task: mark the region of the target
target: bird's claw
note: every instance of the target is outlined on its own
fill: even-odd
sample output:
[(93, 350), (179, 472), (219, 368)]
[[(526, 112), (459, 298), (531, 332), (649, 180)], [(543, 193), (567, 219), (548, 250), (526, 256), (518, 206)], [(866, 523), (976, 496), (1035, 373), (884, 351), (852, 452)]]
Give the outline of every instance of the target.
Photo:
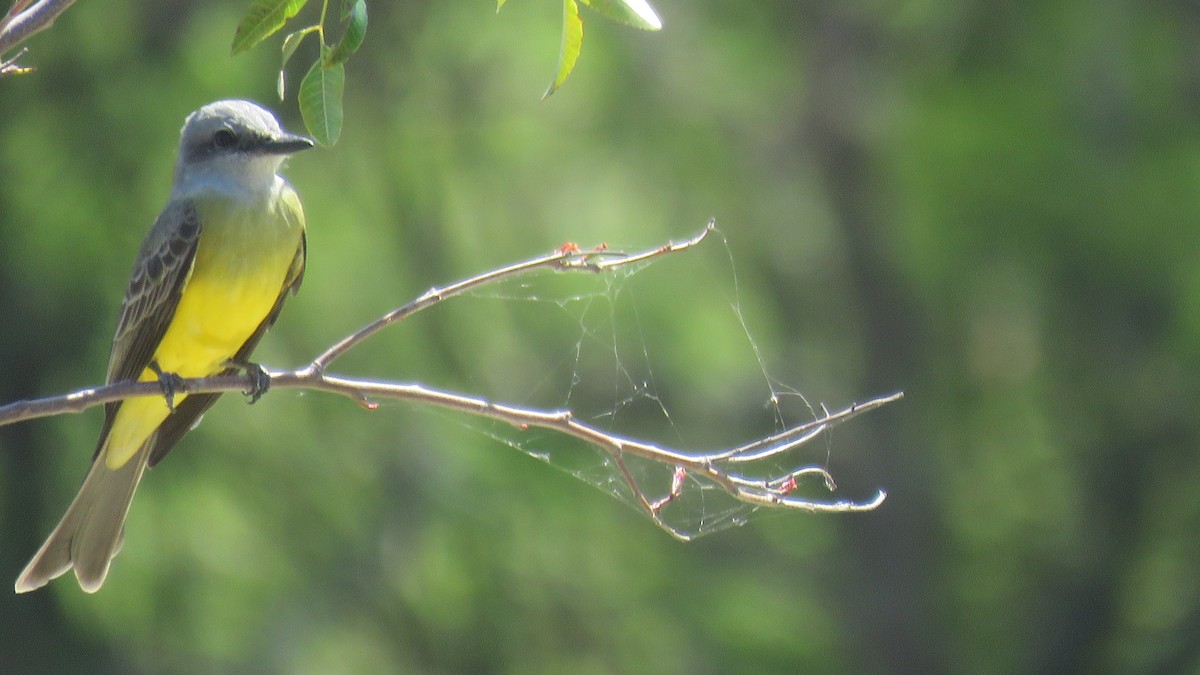
[(174, 413), (175, 409), (174, 400), (177, 390), (183, 388), (184, 382), (183, 378), (174, 372), (166, 372), (161, 369), (156, 362), (151, 362), (149, 365), (150, 370), (155, 373), (161, 391), (168, 409), (170, 413)]
[(248, 403), (254, 405), (261, 397), (267, 393), (270, 387), (271, 379), (269, 374), (260, 364), (247, 361), (245, 362), (231, 360), (225, 365), (244, 371), (252, 381), (250, 387), (242, 393), (249, 398)]

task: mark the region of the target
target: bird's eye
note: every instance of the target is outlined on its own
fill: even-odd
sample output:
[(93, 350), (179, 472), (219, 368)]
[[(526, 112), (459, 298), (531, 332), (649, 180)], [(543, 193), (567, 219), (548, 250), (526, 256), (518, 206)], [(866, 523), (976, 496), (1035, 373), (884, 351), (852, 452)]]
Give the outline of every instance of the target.
[(223, 148), (233, 147), (237, 142), (237, 135), (231, 130), (222, 128), (213, 135), (213, 142), (216, 147)]

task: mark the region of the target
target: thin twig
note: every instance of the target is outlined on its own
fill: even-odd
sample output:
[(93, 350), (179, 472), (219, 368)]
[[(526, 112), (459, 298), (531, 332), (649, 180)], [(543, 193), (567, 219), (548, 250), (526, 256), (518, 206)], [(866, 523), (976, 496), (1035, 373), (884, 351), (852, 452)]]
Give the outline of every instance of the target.
[(33, 0), (15, 0), (8, 10), (0, 20), (0, 30), (3, 30), (10, 22), (13, 17), (26, 9)]
[[(815, 466), (790, 470), (777, 479), (751, 480), (731, 471), (733, 449), (707, 453), (679, 450), (613, 434), (575, 419), (569, 410), (543, 410), (497, 403), (487, 399), (417, 384), (341, 377), (306, 368), (297, 370), (269, 372), (270, 388), (318, 391), (344, 396), (358, 402), (388, 399), (424, 403), (507, 423), (519, 429), (538, 428), (550, 429), (587, 442), (612, 456), (640, 505), (656, 523), (681, 538), (686, 538), (662, 522), (657, 514), (662, 505), (648, 499), (625, 464), (624, 457), (633, 456), (684, 469), (719, 486), (736, 499), (755, 506), (781, 507), (817, 512), (847, 512), (873, 509), (882, 502), (886, 493), (879, 491), (869, 502), (808, 500), (789, 496), (796, 477), (815, 474), (832, 483), (827, 471)], [(161, 396), (161, 389), (157, 382), (123, 382), (61, 396), (11, 404), (0, 408), (0, 425), (66, 412), (77, 412), (108, 402), (136, 396)], [(208, 378), (185, 379), (176, 384), (176, 392), (189, 394), (245, 391), (254, 384), (247, 374)], [(818, 426), (828, 427), (901, 398), (899, 393), (852, 405), (815, 421)], [(813, 426), (811, 421), (777, 435), (791, 439), (789, 432)]]
[(21, 66), (16, 62), (28, 52), (27, 48), (22, 48), (13, 57), (6, 59), (0, 59), (0, 77), (7, 75), (17, 75), (30, 72), (34, 69)]
[[(569, 243), (550, 254), (486, 272), (441, 288), (434, 287), (412, 302), (391, 311), (343, 339), (315, 358), (308, 367), (320, 372), (347, 352), (381, 330), (392, 324), (440, 302), (486, 285), (543, 268), (570, 270), (602, 271), (630, 265), (663, 255), (684, 251), (702, 242), (715, 227), (715, 221), (710, 221), (703, 230), (693, 237), (679, 243), (670, 242), (662, 247), (634, 254), (630, 254), (599, 248), (588, 251), (581, 250), (577, 245)], [(607, 258), (594, 263), (594, 258)]]
[(0, 23), (0, 56), (16, 47), (33, 35), (50, 27), (58, 17), (76, 1), (74, 0), (40, 0), (30, 6), (29, 0), (17, 0)]

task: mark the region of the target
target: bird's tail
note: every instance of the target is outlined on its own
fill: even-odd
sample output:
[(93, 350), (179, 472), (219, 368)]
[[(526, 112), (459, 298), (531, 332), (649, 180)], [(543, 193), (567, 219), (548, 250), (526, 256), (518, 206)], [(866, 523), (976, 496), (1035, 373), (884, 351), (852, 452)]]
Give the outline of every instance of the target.
[(116, 470), (107, 469), (103, 452), (97, 455), (77, 495), (60, 522), (17, 579), (15, 587), (17, 593), (24, 593), (41, 587), (73, 567), (80, 586), (88, 593), (96, 592), (104, 582), (112, 559), (120, 549), (125, 519), (136, 488), (146, 468), (153, 436), (139, 450), (137, 454)]

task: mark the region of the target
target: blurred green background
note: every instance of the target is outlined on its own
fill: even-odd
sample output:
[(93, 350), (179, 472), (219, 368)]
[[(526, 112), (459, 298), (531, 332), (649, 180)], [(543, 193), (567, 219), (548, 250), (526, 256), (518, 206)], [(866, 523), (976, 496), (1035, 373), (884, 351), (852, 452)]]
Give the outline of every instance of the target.
[[(69, 578), (26, 597), (0, 591), (0, 672), (440, 672), (1173, 673), (1200, 672), (1200, 9), (1181, 0), (723, 2), (656, 1), (666, 29), (643, 34), (588, 15), (582, 60), (562, 91), (542, 102), (559, 43), (559, 2), (470, 2), (372, 2), (368, 40), (349, 64), (345, 132), (338, 146), (297, 156), (287, 171), (308, 209), (310, 257), (305, 284), (256, 355), (271, 367), (299, 365), (335, 339), (425, 289), (574, 241), (635, 249), (690, 235), (715, 216), (727, 241), (614, 280), (589, 278), (580, 292), (621, 303), (596, 315), (504, 297), (530, 293), (519, 286), (445, 306), (385, 334), (338, 367), (341, 372), (427, 382), (520, 403), (620, 412), (611, 423), (663, 442), (713, 448), (773, 431), (768, 384), (730, 304), (735, 298), (771, 379), (834, 406), (903, 388), (905, 400), (856, 420), (800, 456), (830, 466), (846, 499), (890, 491), (878, 512), (845, 516), (782, 514), (682, 545), (615, 500), (464, 425), (459, 418), (392, 403), (371, 414), (343, 399), (278, 390), (251, 408), (229, 395), (143, 484), (129, 516), (127, 541), (102, 592), (86, 597)], [(29, 44), (37, 73), (0, 82), (0, 402), (63, 392), (101, 382), (121, 291), (138, 243), (165, 199), (182, 117), (209, 100), (239, 96), (266, 102), (297, 130), (296, 105), (273, 98), (278, 38), (235, 60), (227, 53), (245, 1), (82, 2)], [(101, 416), (98, 411), (0, 428), (0, 579), (14, 579), (66, 507), (85, 471)], [(632, 390), (604, 366), (570, 366), (577, 342), (594, 355), (615, 344), (634, 381), (649, 374), (671, 420), (651, 406), (619, 407)]]

